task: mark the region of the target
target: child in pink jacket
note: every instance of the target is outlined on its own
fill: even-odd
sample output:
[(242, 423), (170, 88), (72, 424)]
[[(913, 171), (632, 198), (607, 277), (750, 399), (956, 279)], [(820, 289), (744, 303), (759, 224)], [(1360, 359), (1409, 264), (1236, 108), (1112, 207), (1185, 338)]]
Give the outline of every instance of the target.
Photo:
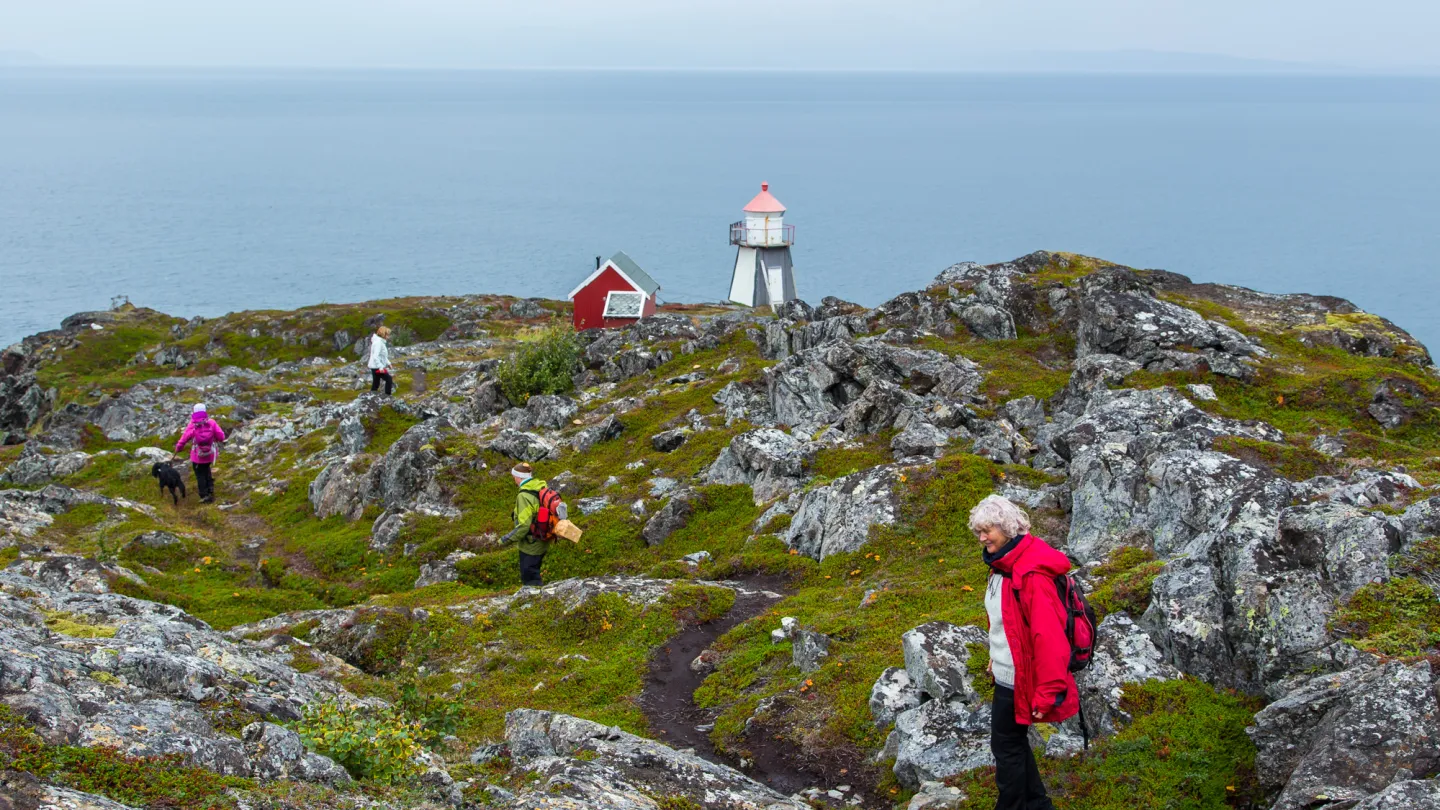
[(214, 503), (214, 485), (211, 467), (218, 454), (217, 444), (224, 441), (226, 437), (224, 432), (215, 420), (209, 418), (204, 403), (199, 403), (194, 406), (190, 422), (184, 430), (175, 448), (177, 455), (189, 443), (193, 441), (190, 456), (191, 466), (194, 471), (201, 503)]

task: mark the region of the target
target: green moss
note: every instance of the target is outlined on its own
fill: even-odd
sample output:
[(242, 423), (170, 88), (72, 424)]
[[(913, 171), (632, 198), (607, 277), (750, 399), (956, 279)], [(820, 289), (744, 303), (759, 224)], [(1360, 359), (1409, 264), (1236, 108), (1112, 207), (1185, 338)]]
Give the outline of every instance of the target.
[(1100, 565), (1091, 572), (1093, 588), (1087, 599), (1099, 617), (1118, 612), (1125, 612), (1135, 619), (1143, 614), (1150, 604), (1153, 581), (1164, 568), (1164, 563), (1158, 560), (1154, 552), (1147, 548), (1127, 546), (1117, 549)]
[(989, 648), (987, 644), (972, 643), (967, 646), (969, 657), (967, 661), (967, 673), (972, 677), (975, 690), (982, 700), (989, 701), (993, 699), (994, 689), (994, 683), (989, 674), (989, 667), (990, 661)]
[(364, 424), (368, 438), (367, 451), (375, 453), (383, 453), (408, 430), (420, 422), (419, 418), (388, 408), (382, 408), (376, 415), (365, 420)]
[(1336, 612), (1330, 622), (1331, 629), (1348, 636), (1347, 642), (1362, 650), (1388, 656), (1416, 656), (1432, 654), (1440, 647), (1440, 602), (1431, 588), (1416, 578), (1406, 576), (1379, 583), (1370, 583), (1360, 588), (1341, 609)]
[(71, 613), (45, 611), (46, 618), (45, 624), (51, 631), (78, 638), (109, 638), (114, 637), (117, 627), (93, 623)]
[(932, 348), (953, 356), (962, 356), (977, 363), (986, 375), (981, 390), (990, 401), (998, 404), (1028, 395), (1044, 401), (1059, 393), (1069, 380), (1074, 349), (1074, 337), (1065, 334), (1030, 335), (1008, 340), (982, 340), (968, 336), (950, 339), (928, 338), (920, 343), (926, 348)]
[(888, 447), (888, 443), (894, 431), (887, 431), (884, 435), (860, 447), (829, 447), (819, 450), (809, 467), (810, 474), (822, 480), (831, 480), (893, 461), (893, 456)]

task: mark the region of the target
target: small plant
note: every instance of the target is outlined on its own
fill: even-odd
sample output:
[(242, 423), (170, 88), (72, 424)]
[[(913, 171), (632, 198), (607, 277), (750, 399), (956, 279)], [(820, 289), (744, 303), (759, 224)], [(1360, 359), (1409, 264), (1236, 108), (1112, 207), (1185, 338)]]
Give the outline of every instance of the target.
[(367, 779), (380, 784), (397, 784), (418, 776), (422, 769), (414, 760), (422, 752), (421, 739), (424, 731), (419, 723), (407, 720), (393, 709), (367, 711), (355, 706), (343, 705), (335, 701), (327, 701), (308, 709), (295, 728), (308, 748), (331, 758), (358, 779)]
[(1089, 599), (1100, 617), (1122, 611), (1136, 618), (1144, 613), (1150, 602), (1153, 582), (1164, 566), (1149, 548), (1126, 546), (1115, 550), (1105, 562), (1095, 568), (1093, 573), (1095, 585)]
[(565, 327), (555, 327), (541, 332), (537, 338), (524, 342), (496, 368), (496, 378), (503, 393), (514, 404), (523, 404), (531, 396), (541, 394), (558, 394), (573, 388), (573, 375), (579, 369), (580, 347), (573, 330)]
[(1433, 653), (1440, 644), (1440, 605), (1433, 590), (1418, 579), (1406, 576), (1393, 579), (1387, 582), (1366, 584), (1331, 619), (1330, 628), (1349, 636), (1348, 643), (1360, 649), (1382, 655), (1411, 657)]
[(392, 329), (389, 341), (390, 345), (396, 347), (403, 347), (412, 345), (419, 342), (419, 336), (415, 330), (405, 325), (398, 325)]

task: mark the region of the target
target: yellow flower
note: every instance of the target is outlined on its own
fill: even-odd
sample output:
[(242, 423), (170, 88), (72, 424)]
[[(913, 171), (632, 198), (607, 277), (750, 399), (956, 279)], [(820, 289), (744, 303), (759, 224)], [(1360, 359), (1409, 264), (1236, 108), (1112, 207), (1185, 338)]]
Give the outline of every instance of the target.
[(205, 565), (209, 565), (213, 562), (213, 558), (210, 556), (204, 556), (202, 559), (202, 563)]

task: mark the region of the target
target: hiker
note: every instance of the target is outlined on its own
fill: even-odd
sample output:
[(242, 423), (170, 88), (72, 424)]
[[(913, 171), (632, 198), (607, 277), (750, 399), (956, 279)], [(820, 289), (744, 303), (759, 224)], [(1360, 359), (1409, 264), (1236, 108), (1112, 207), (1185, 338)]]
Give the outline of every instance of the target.
[(212, 472), (212, 466), (218, 455), (217, 443), (224, 442), (227, 436), (215, 420), (209, 417), (204, 403), (198, 403), (193, 406), (191, 420), (182, 433), (175, 449), (175, 454), (179, 454), (187, 444), (193, 442), (190, 454), (191, 467), (194, 472), (201, 503), (214, 503), (214, 484)]
[(999, 495), (989, 495), (972, 509), (968, 523), (983, 548), (983, 557), (991, 570), (984, 600), (989, 619), (990, 672), (995, 684), (992, 708), (991, 748), (996, 764), (996, 781), (999, 793), (995, 810), (1053, 810), (1028, 741), (1028, 730), (1031, 723), (1058, 723), (1076, 714), (1080, 707), (1076, 683), (1070, 669), (1072, 648), (1062, 620), (1063, 610), (1054, 577), (1067, 573), (1071, 566), (1066, 556), (1030, 533), (1030, 520), (1019, 507)]
[(387, 341), (391, 333), (389, 328), (383, 325), (378, 327), (371, 339), (368, 364), (371, 371), (371, 392), (377, 391), (382, 380), (385, 384), (385, 396), (391, 396), (393, 391), (394, 383), (390, 368), (391, 363), (389, 355)]
[(533, 469), (529, 463), (520, 462), (510, 471), (518, 489), (515, 511), (511, 514), (516, 526), (502, 539), (502, 543), (518, 540), (519, 564), (522, 586), (542, 586), (541, 567), (549, 543), (553, 538), (553, 527), (556, 519), (566, 517), (558, 494), (548, 488), (545, 481), (534, 477)]

